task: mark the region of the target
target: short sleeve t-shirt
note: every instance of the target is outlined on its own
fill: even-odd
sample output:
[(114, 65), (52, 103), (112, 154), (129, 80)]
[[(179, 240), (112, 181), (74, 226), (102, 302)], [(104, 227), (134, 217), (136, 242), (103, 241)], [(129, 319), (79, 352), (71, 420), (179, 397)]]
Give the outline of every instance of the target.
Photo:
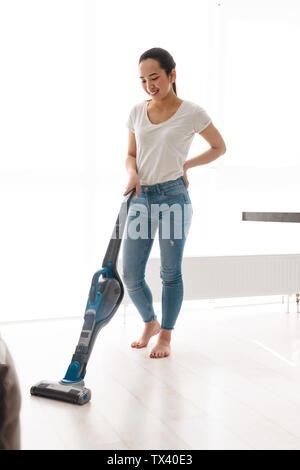
[(149, 119), (147, 111), (148, 100), (144, 100), (132, 107), (126, 125), (135, 134), (137, 149), (136, 162), (137, 170), (141, 185), (150, 185), (157, 184), (176, 179), (184, 174), (183, 166), (188, 154), (194, 135), (205, 129), (212, 121), (210, 117), (202, 107), (188, 100), (184, 100), (175, 113), (167, 120), (158, 124), (153, 124)]

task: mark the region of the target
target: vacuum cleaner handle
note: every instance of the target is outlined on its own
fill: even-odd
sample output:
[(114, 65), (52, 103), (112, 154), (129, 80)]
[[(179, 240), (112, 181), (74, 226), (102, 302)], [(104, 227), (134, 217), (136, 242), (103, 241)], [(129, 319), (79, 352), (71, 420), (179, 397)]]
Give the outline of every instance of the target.
[(103, 260), (102, 267), (112, 266), (116, 268), (120, 247), (125, 226), (126, 222), (131, 199), (136, 191), (134, 187), (125, 197), (120, 209), (110, 241), (105, 256)]
[(126, 195), (124, 199), (123, 203), (131, 199), (135, 191), (135, 188), (134, 188), (130, 190)]

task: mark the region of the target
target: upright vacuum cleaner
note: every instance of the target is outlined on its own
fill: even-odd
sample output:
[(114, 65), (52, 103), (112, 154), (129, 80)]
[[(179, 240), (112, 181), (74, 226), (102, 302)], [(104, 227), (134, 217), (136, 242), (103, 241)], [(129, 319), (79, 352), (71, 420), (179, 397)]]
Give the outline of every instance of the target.
[[(82, 405), (88, 403), (91, 398), (91, 390), (85, 387), (84, 380), (87, 364), (90, 356), (97, 336), (99, 332), (113, 317), (122, 301), (124, 294), (124, 287), (117, 271), (117, 261), (130, 202), (135, 190), (135, 188), (126, 195), (121, 207), (110, 242), (102, 264), (102, 269), (98, 271), (93, 275), (84, 317), (84, 322), (78, 343), (64, 378), (58, 382), (42, 381), (31, 387), (30, 394), (40, 396)], [(100, 276), (103, 278), (99, 280)]]

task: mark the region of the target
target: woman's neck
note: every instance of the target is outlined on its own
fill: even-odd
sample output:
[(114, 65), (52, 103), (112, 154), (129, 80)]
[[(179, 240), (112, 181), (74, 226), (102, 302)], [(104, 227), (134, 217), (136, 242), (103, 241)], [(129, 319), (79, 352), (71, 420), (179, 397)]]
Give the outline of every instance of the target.
[(182, 103), (183, 100), (182, 100), (175, 95), (175, 93), (169, 93), (165, 98), (158, 101), (151, 99), (152, 100), (147, 100), (148, 102), (148, 108), (150, 104), (152, 106), (150, 107), (157, 109), (158, 111), (162, 111), (166, 109), (171, 109), (181, 103)]

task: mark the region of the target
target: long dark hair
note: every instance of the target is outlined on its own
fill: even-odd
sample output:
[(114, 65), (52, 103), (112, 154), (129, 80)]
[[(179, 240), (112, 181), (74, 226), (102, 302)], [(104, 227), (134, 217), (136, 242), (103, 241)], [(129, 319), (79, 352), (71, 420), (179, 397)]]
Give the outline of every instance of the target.
[[(139, 65), (143, 60), (150, 59), (148, 58), (154, 59), (158, 61), (161, 69), (164, 69), (168, 77), (171, 73), (172, 69), (176, 68), (176, 64), (172, 56), (169, 52), (164, 49), (160, 48), (151, 48), (143, 53), (140, 57), (139, 61)], [(175, 80), (172, 84), (175, 93), (177, 97), (177, 92)]]

